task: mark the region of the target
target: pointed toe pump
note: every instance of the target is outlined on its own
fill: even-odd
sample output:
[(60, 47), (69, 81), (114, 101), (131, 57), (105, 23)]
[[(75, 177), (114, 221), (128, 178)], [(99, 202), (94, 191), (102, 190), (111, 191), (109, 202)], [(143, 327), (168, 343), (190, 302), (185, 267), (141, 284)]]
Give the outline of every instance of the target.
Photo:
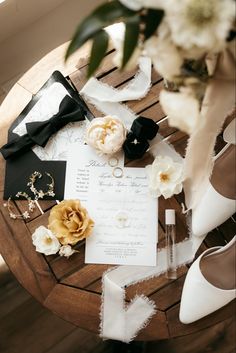
[(213, 171), (204, 195), (199, 204), (192, 211), (192, 232), (194, 236), (201, 236), (206, 234), (224, 222), (236, 212), (236, 150), (235, 131), (233, 130), (235, 126), (235, 118), (227, 127), (224, 133), (224, 139), (229, 142), (221, 152), (220, 152), (215, 160)]
[(228, 244), (223, 247), (215, 247), (207, 250), (197, 258), (188, 271), (185, 281), (182, 293), (179, 318), (182, 323), (187, 324), (194, 322), (210, 314), (224, 306), (234, 299), (236, 295), (236, 278), (235, 274), (236, 246), (236, 235)]

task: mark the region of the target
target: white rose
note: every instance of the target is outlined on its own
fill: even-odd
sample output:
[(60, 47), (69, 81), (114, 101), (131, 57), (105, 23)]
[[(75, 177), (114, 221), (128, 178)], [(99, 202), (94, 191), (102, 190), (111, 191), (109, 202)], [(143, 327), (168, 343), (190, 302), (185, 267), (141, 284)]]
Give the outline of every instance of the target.
[(126, 130), (122, 122), (118, 118), (110, 116), (104, 116), (106, 117), (97, 118), (93, 119), (88, 126), (86, 131), (86, 135), (85, 139), (87, 144), (94, 148), (103, 154), (113, 154), (121, 149), (126, 137)]
[(200, 122), (200, 106), (198, 101), (193, 95), (189, 89), (182, 88), (180, 92), (170, 92), (162, 90), (159, 97), (161, 105), (165, 113), (168, 117), (168, 122), (170, 126), (175, 127), (185, 132), (190, 135), (193, 131), (197, 129), (197, 126)]
[(181, 192), (182, 191), (183, 173), (183, 165), (179, 163), (174, 162), (171, 157), (165, 156), (157, 156), (154, 161), (151, 165), (146, 166), (146, 169), (149, 181), (149, 189), (150, 193), (153, 197), (157, 197), (162, 196), (166, 199), (172, 196)]
[(32, 236), (33, 245), (36, 247), (36, 251), (42, 253), (46, 255), (51, 255), (57, 253), (60, 248), (60, 244), (57, 238), (50, 230), (43, 226), (39, 226), (35, 231)]
[(69, 245), (64, 245), (62, 246), (61, 247), (59, 253), (60, 256), (66, 256), (64, 257), (69, 258), (72, 254), (76, 252), (76, 250), (73, 250), (71, 246)]

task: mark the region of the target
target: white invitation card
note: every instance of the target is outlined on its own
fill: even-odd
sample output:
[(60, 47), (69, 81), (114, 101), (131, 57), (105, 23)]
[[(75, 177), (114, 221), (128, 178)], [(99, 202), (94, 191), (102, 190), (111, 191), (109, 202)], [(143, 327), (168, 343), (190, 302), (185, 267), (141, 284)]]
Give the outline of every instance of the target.
[(102, 168), (107, 167), (108, 171), (114, 169), (107, 163), (115, 164), (119, 167), (123, 168), (124, 164), (124, 156), (122, 152), (118, 153), (113, 156), (113, 160), (110, 161), (108, 156), (104, 155), (100, 156), (94, 149), (87, 145), (76, 143), (77, 144), (72, 144), (68, 152), (66, 171), (65, 186), (64, 199), (78, 199), (86, 205), (88, 195), (88, 191), (90, 183), (91, 176), (96, 168)]
[(158, 234), (158, 206), (157, 199), (152, 198), (148, 192), (148, 181), (145, 168), (132, 168), (124, 167), (124, 160), (122, 154), (115, 157), (111, 164), (116, 160), (117, 164), (114, 168), (109, 165), (109, 157), (105, 156), (98, 156), (95, 151), (88, 146), (77, 146), (77, 150), (72, 149), (67, 162), (65, 193), (65, 199), (74, 198), (80, 199), (87, 209), (91, 218), (95, 221), (94, 229), (90, 237), (86, 238), (85, 261), (87, 263), (129, 265), (156, 266), (156, 246)]

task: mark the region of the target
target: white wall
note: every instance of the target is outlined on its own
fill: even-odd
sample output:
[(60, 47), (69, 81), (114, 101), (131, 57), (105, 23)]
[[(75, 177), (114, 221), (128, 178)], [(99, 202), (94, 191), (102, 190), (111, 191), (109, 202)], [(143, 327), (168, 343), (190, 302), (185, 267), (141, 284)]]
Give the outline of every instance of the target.
[(24, 27), (32, 23), (52, 10), (65, 1), (63, 0), (10, 0), (6, 0), (0, 4), (0, 42), (9, 37), (20, 31)]
[(3, 38), (0, 42), (0, 96), (5, 94), (21, 75), (29, 69), (36, 62), (50, 51), (71, 38), (76, 26), (81, 19), (99, 4), (105, 0), (11, 0), (6, 0), (6, 3), (0, 4), (0, 39)]

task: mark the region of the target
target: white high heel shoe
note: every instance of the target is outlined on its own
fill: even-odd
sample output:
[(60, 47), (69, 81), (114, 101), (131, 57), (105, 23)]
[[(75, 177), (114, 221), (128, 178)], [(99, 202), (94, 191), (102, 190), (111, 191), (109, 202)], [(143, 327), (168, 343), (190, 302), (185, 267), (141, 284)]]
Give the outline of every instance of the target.
[(182, 323), (188, 324), (198, 320), (224, 306), (234, 299), (236, 295), (235, 284), (235, 265), (236, 255), (235, 251), (236, 235), (226, 246), (210, 248), (200, 255), (191, 266), (187, 274), (183, 288), (180, 309), (179, 318)]
[(193, 235), (199, 237), (203, 236), (224, 222), (236, 212), (236, 204), (235, 195), (236, 191), (235, 180), (235, 170), (236, 166), (234, 166), (236, 157), (236, 139), (235, 124), (236, 118), (226, 128), (223, 135), (224, 139), (228, 143), (216, 157), (211, 180), (208, 184), (206, 191), (202, 199), (195, 209), (192, 210), (192, 231)]

